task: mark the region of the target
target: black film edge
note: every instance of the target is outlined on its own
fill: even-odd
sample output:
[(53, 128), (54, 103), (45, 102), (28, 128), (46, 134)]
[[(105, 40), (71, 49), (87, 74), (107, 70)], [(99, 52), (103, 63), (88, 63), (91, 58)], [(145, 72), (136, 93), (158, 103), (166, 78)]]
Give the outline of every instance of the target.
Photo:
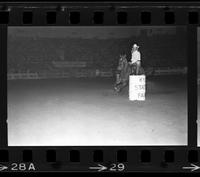
[(200, 142), (198, 122), (198, 77), (200, 71), (198, 54), (199, 50), (199, 3), (133, 3), (129, 2), (103, 3), (99, 2), (93, 3), (11, 3), (0, 3), (0, 92), (1, 96), (0, 127), (0, 173), (9, 172), (111, 172), (200, 172), (200, 155), (199, 148)]

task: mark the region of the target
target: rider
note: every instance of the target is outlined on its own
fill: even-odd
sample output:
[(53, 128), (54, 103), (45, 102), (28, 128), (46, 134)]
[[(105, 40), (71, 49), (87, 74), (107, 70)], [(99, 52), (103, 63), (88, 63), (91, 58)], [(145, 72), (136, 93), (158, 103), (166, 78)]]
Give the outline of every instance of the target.
[(136, 66), (136, 75), (140, 74), (139, 73), (139, 72), (141, 65), (141, 55), (139, 51), (138, 50), (139, 46), (136, 44), (134, 44), (132, 48), (132, 52), (131, 50), (132, 55), (130, 65), (131, 63), (132, 70), (133, 72), (133, 67)]

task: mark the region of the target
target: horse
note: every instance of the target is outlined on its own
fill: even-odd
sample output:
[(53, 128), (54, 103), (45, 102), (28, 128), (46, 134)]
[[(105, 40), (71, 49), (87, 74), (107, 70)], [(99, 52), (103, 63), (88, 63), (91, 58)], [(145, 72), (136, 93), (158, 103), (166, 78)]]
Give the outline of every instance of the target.
[[(120, 57), (117, 69), (116, 76), (116, 81), (114, 85), (114, 90), (117, 92), (119, 92), (128, 85), (129, 81), (129, 75), (136, 75), (136, 66), (134, 65), (132, 66), (127, 60), (126, 55), (120, 55)], [(138, 75), (147, 75), (147, 76), (152, 74), (154, 71), (152, 69), (149, 71), (145, 73), (144, 69), (142, 68), (144, 67), (140, 67), (139, 70)]]

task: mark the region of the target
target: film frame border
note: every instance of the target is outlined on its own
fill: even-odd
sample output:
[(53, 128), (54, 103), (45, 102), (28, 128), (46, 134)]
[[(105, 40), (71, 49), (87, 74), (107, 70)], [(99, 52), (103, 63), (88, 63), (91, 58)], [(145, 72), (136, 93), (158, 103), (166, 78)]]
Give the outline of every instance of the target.
[[(32, 162), (39, 166), (36, 171), (63, 171), (72, 172), (76, 171), (87, 172), (92, 171), (88, 167), (100, 164), (109, 168), (101, 171), (107, 171), (120, 172), (138, 172), (142, 171), (149, 172), (189, 172), (192, 170), (183, 170), (182, 167), (192, 164), (198, 163), (200, 158), (199, 151), (199, 147), (197, 147), (197, 73), (197, 58), (197, 28), (199, 25), (199, 3), (183, 3), (166, 3), (162, 4), (140, 3), (65, 3), (58, 4), (50, 3), (46, 4), (38, 3), (11, 3), (5, 4), (0, 3), (0, 19), (5, 19), (0, 21), (0, 50), (1, 62), (0, 67), (1, 77), (0, 84), (4, 87), (0, 87), (1, 101), (1, 107), (3, 108), (1, 112), (0, 127), (1, 134), (5, 135), (0, 140), (0, 164), (8, 164), (10, 167), (14, 161), (19, 167), (19, 164), (25, 164), (26, 169), (21, 171), (27, 171), (28, 165)], [(188, 49), (191, 53), (188, 57), (188, 88), (188, 146), (85, 146), (47, 147), (8, 147), (7, 136), (7, 68), (7, 30), (8, 26), (99, 26), (105, 26), (175, 26), (179, 25), (187, 27)], [(93, 16), (94, 12), (100, 12), (97, 19), (101, 18), (102, 12), (105, 20), (103, 23), (94, 23)], [(23, 23), (24, 17), (25, 11), (32, 19), (32, 23)], [(118, 14), (123, 14), (122, 21), (126, 18), (127, 22), (118, 23), (119, 19)], [(74, 15), (75, 23), (70, 23), (71, 12), (76, 12)], [(120, 164), (125, 164), (125, 169), (121, 170), (118, 166)], [(53, 22), (48, 22), (48, 15), (54, 18)], [(77, 14), (79, 14), (79, 23), (76, 23)], [(192, 21), (193, 17), (197, 20)]]

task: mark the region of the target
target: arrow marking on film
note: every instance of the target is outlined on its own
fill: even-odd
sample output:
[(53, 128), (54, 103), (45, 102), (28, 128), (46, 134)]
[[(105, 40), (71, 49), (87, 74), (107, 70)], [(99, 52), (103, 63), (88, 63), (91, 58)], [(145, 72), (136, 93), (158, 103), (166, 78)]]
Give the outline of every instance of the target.
[(0, 165), (0, 171), (4, 171), (4, 170), (8, 169), (8, 167), (1, 164)]
[(190, 165), (192, 166), (188, 167), (182, 167), (182, 169), (191, 169), (191, 172), (195, 171), (199, 169), (200, 169), (200, 167), (196, 165), (191, 163)]
[(102, 171), (107, 169), (108, 168), (100, 164), (99, 163), (97, 167), (89, 167), (89, 169), (95, 170)]

